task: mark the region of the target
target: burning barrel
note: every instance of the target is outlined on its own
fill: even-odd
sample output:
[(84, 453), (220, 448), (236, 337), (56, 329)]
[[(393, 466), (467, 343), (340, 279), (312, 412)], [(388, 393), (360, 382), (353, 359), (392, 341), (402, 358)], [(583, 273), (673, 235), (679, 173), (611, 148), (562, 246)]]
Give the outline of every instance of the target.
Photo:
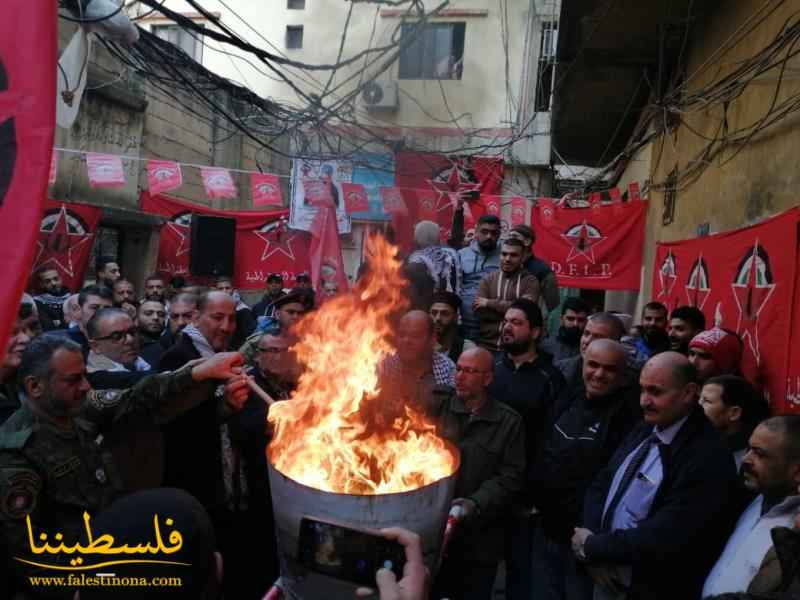
[(460, 460), (457, 448), (437, 435), (435, 425), (422, 411), (394, 401), (387, 379), (378, 376), (384, 360), (394, 353), (392, 323), (409, 305), (401, 293), (404, 285), (395, 248), (380, 237), (368, 240), (369, 273), (351, 292), (327, 300), (321, 307), (298, 324), (299, 341), (292, 349), (305, 369), (291, 400), (271, 405), (268, 416), (275, 433), (268, 449), (269, 476), (281, 564), (281, 575), (288, 598), (352, 600), (355, 586), (306, 570), (297, 558), (302, 517), (338, 522), (358, 529), (378, 529), (397, 525), (420, 534), (426, 562), (433, 573), (451, 503)]

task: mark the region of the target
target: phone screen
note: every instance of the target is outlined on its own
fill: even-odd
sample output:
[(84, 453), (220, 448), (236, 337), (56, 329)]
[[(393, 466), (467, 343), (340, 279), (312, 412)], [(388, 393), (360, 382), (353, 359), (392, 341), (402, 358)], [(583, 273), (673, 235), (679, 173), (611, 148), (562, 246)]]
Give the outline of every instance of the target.
[(405, 560), (405, 552), (402, 545), (374, 534), (331, 523), (305, 517), (301, 520), (298, 553), (299, 561), (307, 568), (316, 572), (369, 587), (375, 587), (375, 573), (380, 568), (391, 569), (399, 580), (402, 576)]

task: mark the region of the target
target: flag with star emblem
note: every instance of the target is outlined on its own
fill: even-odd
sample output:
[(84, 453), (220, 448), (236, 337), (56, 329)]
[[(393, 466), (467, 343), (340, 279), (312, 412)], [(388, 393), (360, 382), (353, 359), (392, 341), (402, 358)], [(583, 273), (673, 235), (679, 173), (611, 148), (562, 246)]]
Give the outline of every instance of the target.
[(800, 209), (794, 209), (750, 227), (684, 241), (657, 244), (653, 273), (651, 298), (663, 303), (671, 309), (684, 305), (695, 306), (704, 312), (708, 326), (715, 325), (734, 332), (740, 337), (743, 347), (742, 373), (755, 384), (762, 385), (769, 397), (774, 411), (792, 411), (800, 413), (800, 402), (795, 403), (794, 385), (800, 377), (800, 354), (790, 343), (793, 328), (800, 336), (800, 292), (796, 284), (798, 274), (798, 224), (800, 220)]
[(573, 209), (540, 200), (532, 210), (532, 225), (536, 234), (535, 254), (549, 262), (557, 277), (560, 286), (584, 289), (611, 290), (638, 290), (640, 285), (642, 257), (647, 206), (645, 202), (625, 203), (621, 205), (623, 211), (621, 216), (609, 205), (598, 204), (590, 208)]
[(287, 225), (288, 209), (265, 211), (222, 211), (181, 201), (165, 195), (153, 195), (142, 191), (140, 202), (142, 211), (164, 217), (167, 221), (161, 230), (157, 270), (166, 275), (182, 274), (189, 275), (189, 260), (191, 249), (191, 215), (196, 214), (233, 218), (237, 221), (234, 261), (234, 286), (241, 290), (263, 289), (270, 273), (281, 273), (286, 281), (292, 281), (298, 273), (309, 272), (309, 251), (310, 237), (308, 233), (289, 229)]
[(48, 176), (52, 153), (55, 125), (55, 101), (56, 95), (55, 58), (58, 54), (57, 39), (57, 13), (54, 2), (31, 2), (27, 0), (8, 0), (3, 2), (3, 17), (0, 21), (0, 229), (3, 241), (0, 251), (0, 272), (5, 280), (0, 298), (0, 347), (5, 348), (7, 336), (15, 320), (21, 294), (30, 273), (44, 202), (47, 194)]
[(48, 199), (41, 219), (32, 270), (34, 274), (39, 268), (55, 268), (59, 273), (65, 286), (76, 293), (82, 286), (93, 244), (95, 231), (102, 215), (102, 209), (87, 204), (58, 202)]

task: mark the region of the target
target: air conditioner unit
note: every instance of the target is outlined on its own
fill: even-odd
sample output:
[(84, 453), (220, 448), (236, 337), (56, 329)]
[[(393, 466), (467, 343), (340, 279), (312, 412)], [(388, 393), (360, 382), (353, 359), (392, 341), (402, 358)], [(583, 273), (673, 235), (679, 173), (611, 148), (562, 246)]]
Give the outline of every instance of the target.
[(398, 86), (396, 81), (372, 81), (364, 85), (361, 94), (364, 105), (368, 110), (383, 111), (388, 111), (397, 110), (398, 106)]

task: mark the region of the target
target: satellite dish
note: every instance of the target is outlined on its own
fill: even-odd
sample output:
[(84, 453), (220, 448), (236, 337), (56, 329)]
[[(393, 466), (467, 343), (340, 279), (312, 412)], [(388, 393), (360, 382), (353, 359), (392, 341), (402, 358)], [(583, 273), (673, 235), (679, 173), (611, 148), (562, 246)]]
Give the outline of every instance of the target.
[(375, 105), (380, 103), (384, 97), (384, 92), (381, 86), (373, 80), (364, 86), (362, 92), (362, 98), (367, 105)]
[(86, 86), (88, 71), (88, 58), (90, 54), (93, 37), (98, 34), (117, 42), (130, 45), (139, 40), (139, 30), (120, 9), (120, 3), (110, 0), (89, 0), (81, 14), (70, 11), (73, 16), (84, 20), (72, 38), (59, 59), (59, 67), (57, 72), (56, 123), (63, 128), (70, 128), (76, 119)]

